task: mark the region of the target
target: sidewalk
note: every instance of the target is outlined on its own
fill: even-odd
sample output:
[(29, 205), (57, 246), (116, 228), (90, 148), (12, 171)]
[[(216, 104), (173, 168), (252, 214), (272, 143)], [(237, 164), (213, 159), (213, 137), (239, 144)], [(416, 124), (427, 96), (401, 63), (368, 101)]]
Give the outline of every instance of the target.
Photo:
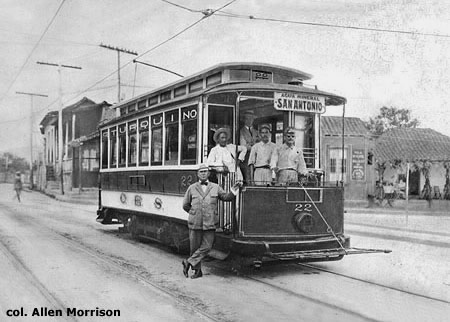
[(64, 191), (62, 195), (60, 189), (56, 188), (47, 188), (40, 192), (50, 197), (60, 201), (73, 203), (87, 205), (98, 205), (98, 188), (82, 188), (81, 194), (78, 189), (73, 189), (68, 191)]
[(450, 216), (450, 200), (432, 200), (430, 205), (426, 200), (413, 199), (411, 200), (397, 200), (394, 202), (392, 207), (387, 204), (380, 206), (376, 204), (371, 204), (367, 201), (346, 200), (344, 203), (344, 208), (347, 213), (380, 213), (385, 214), (390, 213), (395, 214), (408, 212), (412, 214), (445, 215)]

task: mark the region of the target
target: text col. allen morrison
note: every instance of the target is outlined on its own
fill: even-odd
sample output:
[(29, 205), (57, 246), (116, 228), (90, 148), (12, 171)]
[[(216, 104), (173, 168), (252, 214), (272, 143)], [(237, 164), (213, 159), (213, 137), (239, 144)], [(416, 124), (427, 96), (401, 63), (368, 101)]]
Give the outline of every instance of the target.
[(78, 317), (120, 317), (120, 309), (105, 309), (97, 307), (93, 309), (84, 309), (73, 307), (62, 309), (53, 309), (45, 307), (35, 307), (30, 310), (26, 310), (22, 307), (16, 309), (7, 309), (5, 314), (9, 317), (24, 317), (28, 316), (35, 317), (55, 317), (59, 316)]

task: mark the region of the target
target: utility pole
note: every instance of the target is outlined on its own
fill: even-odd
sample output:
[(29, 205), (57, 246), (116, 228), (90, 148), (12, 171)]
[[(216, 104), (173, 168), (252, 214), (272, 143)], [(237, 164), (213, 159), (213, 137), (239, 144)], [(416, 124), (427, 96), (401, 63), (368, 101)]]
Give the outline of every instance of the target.
[(28, 95), (30, 98), (30, 150), (30, 188), (32, 191), (34, 186), (33, 171), (33, 125), (34, 121), (33, 112), (33, 97), (35, 96), (44, 97), (48, 97), (48, 95), (42, 94), (33, 93), (23, 92), (16, 91), (16, 94)]
[(118, 73), (118, 101), (116, 102), (120, 103), (121, 99), (120, 86), (121, 86), (120, 79), (120, 68), (121, 70), (120, 63), (120, 52), (121, 52), (137, 56), (138, 54), (137, 52), (122, 48), (115, 47), (107, 45), (101, 43), (99, 46), (104, 48), (117, 51), (118, 67), (117, 71)]
[(62, 112), (63, 108), (62, 95), (62, 75), (61, 69), (64, 68), (76, 69), (81, 70), (82, 68), (78, 66), (73, 66), (53, 63), (43, 62), (38, 61), (37, 64), (46, 65), (51, 66), (58, 67), (59, 81), (59, 101), (58, 122), (58, 154), (60, 169), (61, 194), (64, 194), (64, 190), (63, 167), (63, 135)]

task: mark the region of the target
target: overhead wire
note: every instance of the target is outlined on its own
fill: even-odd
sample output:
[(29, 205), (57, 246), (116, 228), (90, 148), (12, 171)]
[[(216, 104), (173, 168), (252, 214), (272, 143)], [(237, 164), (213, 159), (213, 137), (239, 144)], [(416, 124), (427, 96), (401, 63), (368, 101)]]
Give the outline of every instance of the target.
[(66, 0), (62, 0), (60, 4), (52, 18), (42, 33), (40, 37), (34, 46), (16, 75), (13, 80), (8, 86), (4, 94), (0, 100), (0, 104), (4, 99), (13, 85), (16, 81), (19, 76), (22, 72), (32, 55), (39, 45), (41, 41), (53, 23), (60, 11), (62, 7)]
[[(221, 7), (215, 10), (207, 11), (201, 11), (204, 15), (204, 16), (190, 25), (184, 28), (172, 36), (156, 45), (133, 59), (137, 59), (162, 46), (163, 45), (172, 40), (201, 22), (207, 18), (213, 15), (218, 11), (221, 10), (235, 2), (237, 0), (232, 0)], [(133, 60), (130, 60), (123, 65), (113, 71), (85, 89), (80, 91), (79, 94), (71, 98), (72, 99), (77, 97), (91, 89), (113, 75), (117, 73), (118, 70), (121, 70), (133, 62)], [(169, 3), (169, 2), (162, 0), (163, 1)]]
[(328, 23), (323, 23), (303, 21), (287, 20), (283, 19), (271, 18), (259, 17), (252, 15), (246, 15), (236, 14), (229, 12), (221, 11), (215, 15), (219, 16), (224, 16), (232, 18), (245, 19), (255, 20), (259, 21), (278, 22), (296, 24), (312, 26), (326, 27), (335, 28), (348, 29), (368, 31), (382, 32), (389, 33), (406, 34), (416, 36), (429, 36), (445, 38), (450, 38), (450, 35), (437, 33), (428, 33), (412, 31), (393, 29), (376, 28), (368, 27), (364, 27), (348, 25), (344, 25)]

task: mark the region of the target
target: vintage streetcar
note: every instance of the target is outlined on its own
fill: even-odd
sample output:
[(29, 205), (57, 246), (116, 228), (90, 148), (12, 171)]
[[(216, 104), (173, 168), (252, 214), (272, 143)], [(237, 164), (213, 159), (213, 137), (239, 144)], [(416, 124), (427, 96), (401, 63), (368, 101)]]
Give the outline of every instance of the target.
[[(341, 181), (327, 182), (321, 167), (320, 142), (320, 117), (326, 108), (345, 104), (346, 98), (303, 84), (312, 76), (296, 69), (260, 63), (223, 63), (140, 96), (116, 105), (116, 117), (100, 125), (101, 164), (99, 209), (97, 221), (103, 224), (121, 224), (135, 237), (156, 241), (182, 251), (188, 249), (189, 243), (187, 223), (188, 214), (182, 209), (182, 200), (187, 188), (197, 180), (196, 168), (199, 163), (206, 162), (209, 151), (216, 145), (212, 138), (219, 127), (231, 129), (233, 143), (239, 144), (239, 129), (243, 126), (243, 114), (251, 110), (255, 117), (253, 126), (269, 125), (271, 132), (271, 141), (279, 145), (283, 143), (283, 129), (293, 127), (296, 134), (296, 146), (302, 149), (308, 170), (312, 174), (307, 181), (286, 185), (273, 182), (264, 186), (247, 183), (240, 190), (234, 204), (219, 202), (218, 211), (220, 219), (212, 256), (223, 259), (231, 254), (261, 262), (264, 258), (310, 262), (340, 260), (344, 255), (378, 251), (350, 248), (350, 237), (344, 235), (344, 189)], [(226, 189), (233, 185), (234, 176), (217, 173), (211, 180), (216, 180)]]

